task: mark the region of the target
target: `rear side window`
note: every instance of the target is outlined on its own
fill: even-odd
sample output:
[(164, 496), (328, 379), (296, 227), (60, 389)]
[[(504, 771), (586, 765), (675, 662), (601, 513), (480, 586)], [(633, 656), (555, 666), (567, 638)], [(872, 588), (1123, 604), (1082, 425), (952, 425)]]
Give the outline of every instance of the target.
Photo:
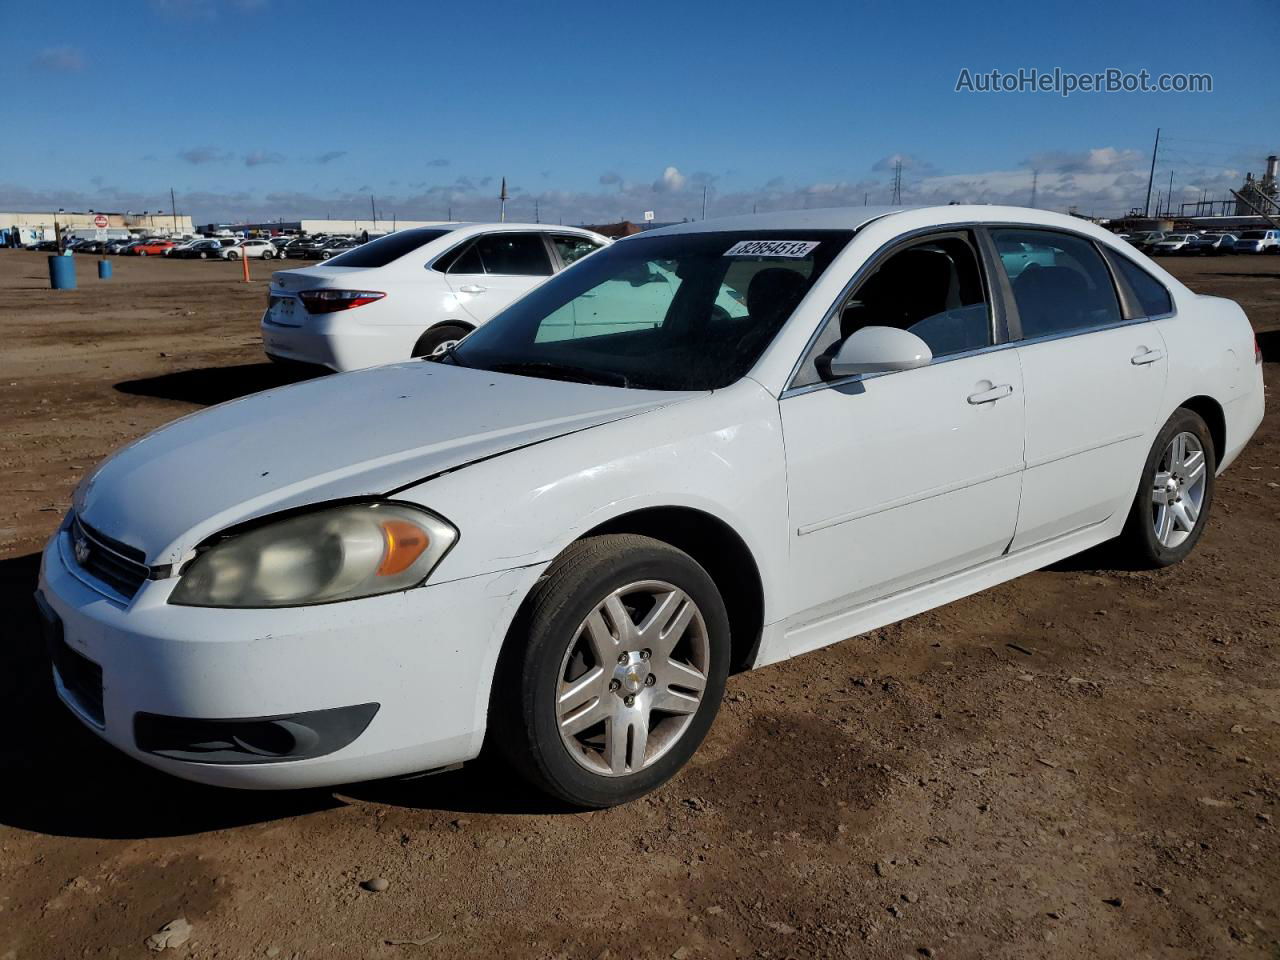
[(328, 264), (336, 266), (373, 268), (384, 266), (445, 235), (449, 231), (429, 228), (414, 228), (396, 232), (359, 246), (330, 260)]
[(999, 254), (1000, 262), (1011, 284), (1024, 340), (1066, 334), (1122, 321), (1119, 302), (1108, 268), (1093, 243), (1084, 238), (1049, 230), (993, 229), (991, 235)]
[(1146, 271), (1125, 257), (1108, 250), (1108, 256), (1116, 272), (1128, 285), (1137, 299), (1142, 311), (1142, 316), (1149, 317), (1166, 315), (1174, 312), (1171, 297), (1166, 288)]
[[(536, 233), (496, 233), (479, 237), (474, 246), (487, 274), (513, 276), (548, 276), (552, 273), (550, 258), (541, 236)], [(450, 272), (462, 272), (460, 263)]]

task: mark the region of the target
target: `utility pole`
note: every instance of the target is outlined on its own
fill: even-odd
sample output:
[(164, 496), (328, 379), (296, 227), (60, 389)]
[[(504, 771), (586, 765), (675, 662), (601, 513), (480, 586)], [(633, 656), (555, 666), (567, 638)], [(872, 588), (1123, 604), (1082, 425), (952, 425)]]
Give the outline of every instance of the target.
[(1144, 209), (1144, 217), (1150, 218), (1150, 211), (1151, 195), (1160, 135), (1160, 128), (1157, 128), (1153, 149), (1145, 208)]
[(1033, 171), (1033, 181), (1031, 190), (1030, 203), (1029, 205), (1032, 209), (1036, 207), (1037, 192), (1038, 184), (1038, 168)]
[(540, 204), (538, 199), (535, 199), (535, 223), (540, 223)]
[(375, 197), (371, 194), (370, 198), (371, 212), (371, 216), (374, 230), (376, 231), (377, 223), (377, 216), (375, 206)]
[(1167, 208), (1166, 212), (1170, 217), (1172, 214), (1172, 191), (1174, 172), (1171, 167), (1170, 173), (1168, 190), (1166, 193), (1166, 204)]
[(707, 187), (704, 183), (702, 194), (702, 202), (701, 219), (706, 220), (707, 192)]
[(501, 182), (501, 186), (499, 198), (500, 202), (500, 222), (505, 222), (505, 203), (509, 199), (505, 177), (504, 175)]
[(901, 205), (901, 181), (902, 163), (900, 159), (895, 162), (895, 167), (892, 202), (891, 200), (892, 205)]
[(178, 224), (176, 212), (176, 201), (173, 188), (171, 186), (170, 194), (171, 192), (171, 211), (173, 219), (173, 225), (175, 233), (178, 231)]

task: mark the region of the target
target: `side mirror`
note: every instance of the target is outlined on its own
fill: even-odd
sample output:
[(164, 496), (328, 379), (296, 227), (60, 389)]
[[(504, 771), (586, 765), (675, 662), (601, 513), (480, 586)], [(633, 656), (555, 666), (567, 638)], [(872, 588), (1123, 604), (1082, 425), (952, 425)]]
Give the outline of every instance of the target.
[(906, 370), (928, 365), (933, 359), (929, 346), (918, 336), (908, 331), (886, 326), (866, 326), (853, 333), (842, 342), (829, 364), (830, 374), (833, 378), (863, 374)]

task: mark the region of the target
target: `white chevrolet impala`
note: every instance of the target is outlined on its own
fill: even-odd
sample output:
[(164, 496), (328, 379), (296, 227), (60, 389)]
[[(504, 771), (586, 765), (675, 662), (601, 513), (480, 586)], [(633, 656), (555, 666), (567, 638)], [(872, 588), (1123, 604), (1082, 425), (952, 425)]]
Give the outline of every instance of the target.
[(131, 757), (186, 778), (237, 787), (300, 787), (411, 774), (471, 760), (487, 744), (540, 790), (573, 804), (604, 807), (653, 790), (690, 759), (714, 719), (728, 674), (786, 659), (937, 606), (1109, 540), (1132, 562), (1159, 567), (1185, 558), (1204, 531), (1217, 475), (1238, 455), (1264, 415), (1260, 359), (1249, 323), (1235, 302), (1195, 294), (1114, 236), (1081, 220), (1026, 208), (954, 207), (809, 211), (678, 225), (617, 242), (553, 277), (441, 355), (310, 382), (234, 401), (171, 424), (117, 453), (87, 478), (44, 555), (38, 593), (61, 699), (87, 725)]

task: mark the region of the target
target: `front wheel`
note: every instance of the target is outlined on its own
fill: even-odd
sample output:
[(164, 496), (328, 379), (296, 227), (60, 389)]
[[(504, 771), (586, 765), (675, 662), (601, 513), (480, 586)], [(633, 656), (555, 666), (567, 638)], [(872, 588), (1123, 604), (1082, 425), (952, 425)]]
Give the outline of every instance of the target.
[(272, 251), (268, 250), (264, 250), (262, 254), (262, 258), (266, 260), (273, 259), (274, 255)]
[(230, 252), (225, 255), (226, 259), (231, 260), (239, 260), (239, 254), (234, 252)]
[(1139, 566), (1162, 567), (1181, 561), (1190, 553), (1203, 533), (1214, 494), (1216, 458), (1211, 436), (1205, 421), (1193, 411), (1179, 407), (1159, 432), (1144, 465), (1141, 481), (1119, 542), (1127, 559)]
[(512, 631), (495, 681), (490, 730), (494, 746), (537, 789), (576, 807), (602, 808), (629, 801), (657, 788), (683, 767), (703, 740), (719, 708), (731, 658), (727, 610), (713, 580), (689, 555), (661, 541), (628, 533), (591, 537), (573, 544), (553, 563), (531, 594)]

